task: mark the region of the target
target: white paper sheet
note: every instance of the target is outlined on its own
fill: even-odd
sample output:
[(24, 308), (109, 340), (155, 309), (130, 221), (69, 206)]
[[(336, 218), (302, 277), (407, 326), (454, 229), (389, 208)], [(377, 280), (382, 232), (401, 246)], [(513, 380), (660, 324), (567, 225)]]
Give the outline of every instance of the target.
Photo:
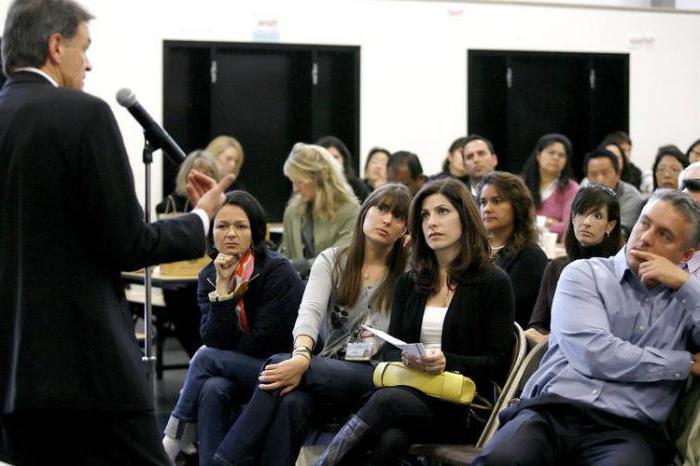
[(364, 325), (363, 327), (378, 337), (411, 355), (418, 357), (426, 356), (426, 351), (424, 345), (421, 343), (407, 343), (380, 330)]

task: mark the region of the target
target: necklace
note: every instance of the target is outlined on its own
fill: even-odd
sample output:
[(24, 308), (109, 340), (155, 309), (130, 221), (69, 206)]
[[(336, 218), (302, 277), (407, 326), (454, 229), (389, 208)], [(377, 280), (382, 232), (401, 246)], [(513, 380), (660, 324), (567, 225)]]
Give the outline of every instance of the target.
[(453, 291), (450, 287), (449, 285), (446, 286), (447, 290), (447, 291), (444, 302), (442, 307), (448, 307)]

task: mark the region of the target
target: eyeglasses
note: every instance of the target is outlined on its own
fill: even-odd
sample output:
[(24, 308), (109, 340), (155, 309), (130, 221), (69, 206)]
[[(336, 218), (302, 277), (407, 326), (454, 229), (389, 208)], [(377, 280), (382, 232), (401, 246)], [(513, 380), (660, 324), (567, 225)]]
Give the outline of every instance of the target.
[(660, 166), (656, 168), (655, 173), (660, 174), (669, 174), (674, 176), (678, 176), (682, 170), (682, 168), (660, 167)]
[(681, 184), (679, 189), (682, 191), (682, 190), (687, 189), (690, 191), (696, 192), (700, 192), (700, 179), (696, 178), (688, 178), (690, 179), (686, 179), (682, 180)]

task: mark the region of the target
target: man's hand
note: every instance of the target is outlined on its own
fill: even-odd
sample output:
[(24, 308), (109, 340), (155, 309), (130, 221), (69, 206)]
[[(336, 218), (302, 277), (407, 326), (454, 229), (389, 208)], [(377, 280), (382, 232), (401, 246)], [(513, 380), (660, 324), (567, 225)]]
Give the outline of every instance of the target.
[(233, 177), (229, 175), (224, 176), (217, 185), (215, 180), (208, 176), (203, 174), (193, 168), (188, 175), (187, 189), (189, 197), (196, 208), (201, 208), (206, 212), (210, 219), (213, 219), (216, 213), (225, 201), (224, 191), (233, 183)]
[(689, 274), (667, 259), (661, 256), (645, 251), (633, 249), (629, 252), (636, 257), (640, 262), (638, 273), (640, 280), (647, 288), (651, 288), (660, 283), (672, 289), (678, 289), (688, 280)]
[(700, 376), (700, 353), (697, 353), (693, 355), (693, 364), (692, 362), (690, 373), (696, 376)]
[(425, 356), (421, 357), (415, 357), (405, 352), (402, 353), (402, 361), (407, 367), (419, 369), (434, 374), (438, 374), (444, 371), (446, 367), (446, 359), (444, 353), (439, 350), (428, 350)]
[(282, 389), (280, 393), (281, 396), (285, 395), (295, 389), (299, 384), (303, 375), (310, 366), (310, 362), (304, 355), (296, 355), (291, 358), (276, 364), (271, 364), (267, 365), (258, 378), (261, 383), (258, 387), (263, 390), (271, 390)]

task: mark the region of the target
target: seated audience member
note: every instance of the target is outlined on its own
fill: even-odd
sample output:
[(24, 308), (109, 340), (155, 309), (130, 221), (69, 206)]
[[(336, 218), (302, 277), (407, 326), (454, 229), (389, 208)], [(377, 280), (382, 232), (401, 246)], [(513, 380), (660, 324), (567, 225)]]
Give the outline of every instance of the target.
[(623, 243), (620, 222), (620, 208), (615, 193), (605, 185), (589, 184), (580, 188), (574, 199), (564, 243), (568, 256), (553, 259), (545, 269), (537, 298), (528, 327), (525, 333), (528, 340), (535, 344), (539, 342), (550, 333), (551, 309), (558, 280), (565, 266), (579, 259), (588, 259), (594, 257), (610, 257), (618, 252)]
[[(411, 271), (403, 274), (396, 283), (389, 333), (406, 342), (422, 342), (427, 348), (426, 356), (415, 358), (386, 343), (381, 352), (385, 360), (402, 361), (406, 366), (433, 374), (451, 370), (473, 378), (478, 392), (486, 393), (491, 381), (502, 381), (508, 371), (513, 325), (513, 296), (508, 276), (489, 260), (490, 250), (486, 231), (480, 219), (477, 207), (466, 186), (453, 178), (428, 183), (417, 195), (411, 207), (410, 223), (412, 243)], [(398, 386), (377, 389), (365, 404), (336, 435), (316, 465), (348, 464), (394, 465), (399, 463), (411, 443), (474, 442), (484, 425), (469, 417), (469, 407), (448, 402), (427, 395), (412, 387)], [(372, 450), (369, 458), (363, 457), (368, 450)]]
[(375, 147), (369, 151), (364, 169), (364, 177), (363, 181), (370, 192), (387, 183), (387, 167), (390, 155), (392, 154), (386, 149)]
[(690, 345), (700, 345), (700, 281), (676, 265), (691, 256), (700, 238), (700, 206), (686, 193), (665, 189), (654, 193), (643, 209), (626, 246), (613, 257), (579, 260), (567, 266), (559, 279), (552, 308), (552, 325), (548, 349), (538, 369), (525, 386), (521, 401), (501, 413), (502, 426), (472, 465), (540, 465), (545, 464), (640, 465), (669, 464), (672, 447), (660, 427), (666, 420), (689, 374), (700, 375), (700, 355), (687, 352)]
[(529, 320), (535, 303), (543, 272), (548, 262), (547, 256), (538, 244), (538, 233), (533, 202), (527, 188), (518, 176), (505, 172), (495, 171), (483, 177), (479, 189), (478, 200), (482, 220), (488, 232), (492, 256), (498, 266), (508, 273), (513, 289), (515, 301), (515, 321), (525, 328)]
[[(162, 292), (165, 305), (165, 311), (161, 316), (173, 324), (173, 330), (177, 339), (190, 358), (202, 344), (199, 332), (200, 311), (197, 301), (197, 293), (196, 284), (192, 283), (177, 289), (163, 289)], [(193, 168), (217, 181), (222, 177), (213, 156), (207, 150), (195, 150), (189, 154), (181, 164), (175, 182), (175, 190), (158, 204), (155, 209), (158, 215), (167, 215), (187, 213), (192, 210), (193, 204), (187, 192), (187, 180), (190, 172)]]
[[(700, 378), (695, 377), (692, 384), (684, 392), (674, 406), (667, 424), (670, 437), (676, 446), (679, 457), (675, 459), (674, 464), (682, 464), (686, 466), (697, 466), (700, 456), (700, 430), (697, 423), (700, 422)], [(693, 162), (682, 172), (679, 178), (679, 189), (700, 203), (700, 162)], [(700, 279), (700, 253), (696, 250), (691, 258), (682, 264), (684, 270)]]
[(448, 150), (446, 158), (443, 163), (442, 172), (439, 173), (431, 177), (430, 180), (436, 180), (450, 177), (462, 181), (465, 185), (469, 185), (469, 176), (464, 162), (462, 150), (467, 141), (467, 137), (461, 137), (453, 141)]
[(536, 214), (546, 217), (545, 227), (550, 231), (558, 234), (562, 238), (566, 228), (572, 201), (579, 186), (574, 180), (571, 165), (573, 154), (571, 142), (566, 136), (559, 134), (548, 134), (541, 137), (536, 144), (532, 154), (526, 163), (522, 175), (535, 203)]
[(219, 169), (222, 175), (229, 174), (234, 175), (234, 182), (228, 191), (244, 189), (240, 183), (239, 179), (244, 159), (244, 151), (242, 146), (236, 138), (229, 136), (222, 135), (214, 138), (205, 149), (215, 157), (219, 166)]
[(290, 334), (304, 289), (303, 283), (287, 259), (278, 253), (267, 249), (265, 216), (262, 208), (254, 197), (244, 191), (234, 191), (227, 194), (225, 203), (215, 216), (209, 239), (212, 262), (199, 273), (198, 298), (202, 316), (200, 328), (204, 345), (196, 353), (191, 362), (177, 403), (166, 428), (163, 444), (169, 457), (173, 461), (183, 445), (190, 443), (196, 426), (199, 440), (200, 465), (212, 464), (213, 454), (230, 426), (231, 411), (246, 402), (256, 385), (258, 372), (264, 360), (272, 354), (290, 349), (292, 342)]
[(584, 172), (588, 180), (592, 183), (605, 185), (612, 189), (616, 194), (620, 209), (620, 216), (621, 226), (626, 238), (636, 222), (642, 207), (643, 200), (641, 194), (635, 187), (621, 180), (617, 157), (612, 152), (605, 149), (597, 149), (586, 155), (584, 159)]
[[(700, 202), (700, 162), (694, 162), (687, 166), (683, 171), (679, 177), (679, 190), (689, 195), (698, 202)], [(700, 252), (696, 252), (685, 264), (685, 268), (688, 272), (697, 277), (700, 278)]]
[(222, 174), (218, 167), (215, 159), (211, 153), (205, 150), (195, 150), (189, 154), (179, 167), (175, 182), (175, 190), (158, 204), (155, 208), (158, 214), (186, 213), (191, 211), (193, 207), (192, 203), (187, 191), (187, 181), (190, 170), (195, 169), (217, 181), (221, 180)]
[(686, 153), (686, 157), (689, 163), (694, 163), (700, 161), (700, 138), (690, 145)]
[(413, 196), (419, 191), (426, 181), (426, 177), (423, 173), (423, 168), (417, 155), (407, 151), (398, 151), (390, 156), (387, 168), (387, 180), (390, 182), (397, 182), (405, 185), (409, 190)]
[(631, 184), (639, 190), (641, 190), (642, 180), (642, 171), (631, 162), (632, 141), (627, 133), (623, 131), (615, 131), (606, 135), (600, 146), (609, 150), (613, 150), (607, 146), (612, 145), (619, 147), (624, 159), (621, 165), (621, 177), (622, 181)]
[(286, 161), (283, 170), (285, 175), (292, 182), (294, 193), (283, 214), (283, 234), (280, 251), (290, 259), (303, 278), (307, 275), (314, 259), (318, 253), (332, 246), (347, 245), (351, 239), (352, 231), (359, 209), (357, 199), (330, 153), (320, 146), (296, 143)]
[[(363, 204), (354, 229), (353, 238), (349, 247), (328, 249), (322, 252), (314, 263), (294, 329), (294, 349), (292, 354), (278, 354), (266, 362), (259, 378), (259, 384), (246, 408), (231, 429), (217, 451), (216, 459), (222, 464), (294, 465), (305, 437), (313, 422), (324, 422), (338, 415), (347, 415), (355, 409), (362, 398), (372, 390), (373, 367), (369, 360), (379, 348), (380, 341), (361, 326), (365, 325), (385, 331), (389, 324), (394, 284), (406, 267), (406, 252), (403, 246), (408, 210), (411, 198), (407, 188), (398, 184), (387, 184), (374, 191)], [(323, 348), (318, 356), (310, 355), (321, 334), (325, 334)]]
[(353, 190), (360, 203), (364, 201), (370, 192), (363, 182), (357, 178), (354, 168), (354, 161), (351, 153), (343, 141), (334, 136), (326, 136), (319, 139), (315, 144), (325, 148), (339, 164), (346, 180)]
[(686, 156), (674, 145), (666, 145), (659, 147), (653, 165), (653, 172), (654, 176), (653, 185), (653, 189), (669, 189), (678, 190), (678, 178), (683, 169), (689, 165)]
[(475, 134), (468, 136), (463, 148), (463, 155), (464, 163), (470, 179), (469, 185), (472, 195), (476, 198), (479, 185), (482, 177), (493, 171), (497, 165), (498, 161), (493, 145), (490, 140), (482, 136)]

